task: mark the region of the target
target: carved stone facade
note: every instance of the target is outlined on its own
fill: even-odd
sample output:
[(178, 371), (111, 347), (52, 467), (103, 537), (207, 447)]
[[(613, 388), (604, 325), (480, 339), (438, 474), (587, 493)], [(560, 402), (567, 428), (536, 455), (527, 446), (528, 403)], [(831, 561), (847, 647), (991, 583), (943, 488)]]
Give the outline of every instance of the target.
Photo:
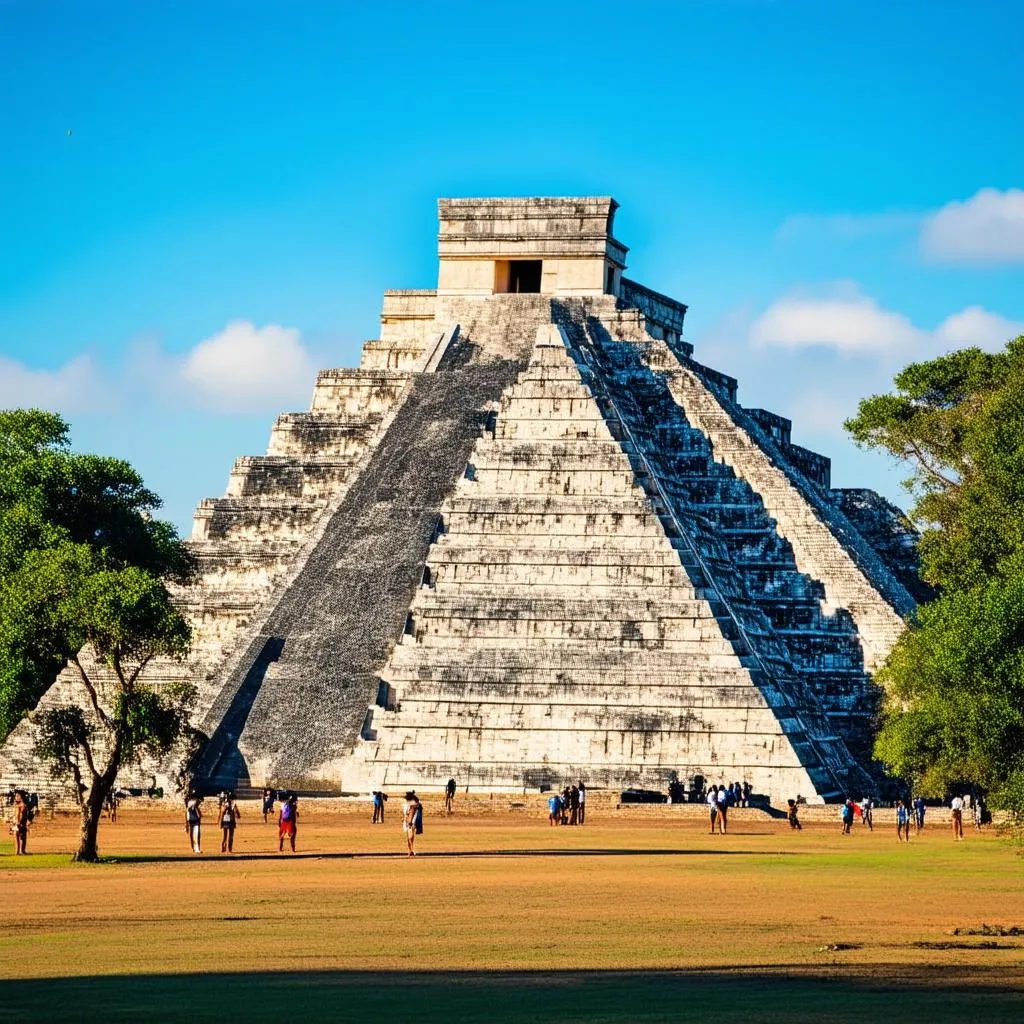
[[(201, 569), (197, 584), (174, 596), (193, 622), (196, 643), (188, 665), (157, 664), (146, 675), (156, 684), (187, 672), (201, 689), (197, 722), (209, 737), (202, 773), (209, 786), (277, 784), (328, 790), (441, 785), (453, 774), (476, 789), (521, 790), (582, 778), (596, 786), (664, 786), (673, 773), (747, 782), (774, 798), (834, 799), (872, 785), (864, 771), (874, 697), (870, 681), (912, 610), (913, 555), (897, 513), (870, 492), (831, 491), (828, 459), (792, 444), (785, 418), (738, 405), (736, 381), (699, 364), (682, 336), (685, 305), (622, 277), (627, 251), (611, 234), (616, 203), (609, 198), (440, 200), (439, 288), (385, 293), (380, 338), (364, 344), (360, 369), (321, 371), (309, 412), (279, 416), (266, 455), (237, 459), (224, 497), (200, 502), (191, 541)], [(25, 722), (0, 749), (0, 782), (31, 775), (31, 725)], [(65, 671), (45, 703), (74, 692), (74, 676)]]

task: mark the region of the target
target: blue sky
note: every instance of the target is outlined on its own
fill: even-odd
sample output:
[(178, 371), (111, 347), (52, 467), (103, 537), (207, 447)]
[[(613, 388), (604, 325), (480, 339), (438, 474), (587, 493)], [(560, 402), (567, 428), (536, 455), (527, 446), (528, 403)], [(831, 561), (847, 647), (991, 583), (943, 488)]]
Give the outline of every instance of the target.
[(375, 336), (382, 289), (435, 284), (435, 200), (439, 195), (613, 194), (621, 204), (615, 232), (631, 249), (629, 275), (689, 303), (688, 336), (702, 359), (741, 378), (740, 400), (794, 416), (794, 439), (832, 457), (837, 485), (872, 486), (899, 498), (899, 469), (850, 447), (839, 426), (861, 396), (883, 389), (903, 364), (972, 341), (991, 348), (1024, 328), (1024, 92), (1020, 80), (1024, 5), (976, 2), (829, 3), (752, 0), (617, 4), (138, 2), (0, 1), (0, 406), (38, 404), (61, 409), (72, 422), (75, 446), (128, 457), (166, 500), (166, 514), (187, 533), (196, 501), (222, 492), (234, 456), (264, 452), (274, 414), (307, 406), (316, 366), (356, 365), (361, 340)]

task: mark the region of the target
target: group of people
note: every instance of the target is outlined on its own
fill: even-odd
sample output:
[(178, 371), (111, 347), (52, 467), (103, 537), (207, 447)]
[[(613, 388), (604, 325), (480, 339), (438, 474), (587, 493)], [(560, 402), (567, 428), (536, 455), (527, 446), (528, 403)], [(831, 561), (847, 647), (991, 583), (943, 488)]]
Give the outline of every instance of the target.
[(548, 799), (549, 821), (550, 826), (561, 825), (581, 825), (585, 824), (586, 806), (586, 784), (581, 780), (578, 784), (566, 787), (559, 793), (552, 793)]
[(855, 819), (859, 817), (864, 825), (868, 827), (869, 831), (873, 831), (873, 799), (865, 795), (860, 802), (856, 802), (851, 798), (847, 798), (841, 807), (840, 816), (843, 834), (851, 834)]
[[(235, 831), (241, 816), (235, 793), (223, 790), (218, 796), (218, 802), (216, 820), (221, 831), (221, 854), (232, 854)], [(298, 797), (293, 791), (281, 796), (278, 818), (279, 852), (283, 852), (286, 840), (292, 852), (295, 852), (298, 812), (297, 805)], [(194, 793), (187, 796), (185, 807), (185, 827), (193, 854), (201, 854), (202, 825), (203, 821), (203, 796)], [(262, 811), (265, 824), (273, 813), (277, 795), (273, 790), (264, 789), (262, 799)]]
[(707, 790), (705, 799), (709, 812), (709, 834), (714, 834), (717, 825), (720, 834), (727, 834), (728, 818), (728, 811), (732, 806), (746, 807), (750, 806), (750, 797), (752, 789), (748, 782), (741, 783), (735, 782), (731, 784), (714, 784)]
[[(899, 842), (910, 842), (912, 825), (918, 833), (925, 828), (927, 805), (923, 796), (919, 795), (912, 798), (896, 800), (895, 814), (897, 837)], [(963, 841), (963, 815), (972, 811), (975, 828), (979, 830), (992, 819), (982, 796), (972, 798), (969, 794), (964, 796), (955, 795), (950, 802), (952, 832), (955, 840)], [(843, 834), (850, 834), (855, 820), (858, 816), (864, 825), (873, 830), (872, 808), (874, 803), (869, 796), (857, 803), (847, 798), (840, 811)]]

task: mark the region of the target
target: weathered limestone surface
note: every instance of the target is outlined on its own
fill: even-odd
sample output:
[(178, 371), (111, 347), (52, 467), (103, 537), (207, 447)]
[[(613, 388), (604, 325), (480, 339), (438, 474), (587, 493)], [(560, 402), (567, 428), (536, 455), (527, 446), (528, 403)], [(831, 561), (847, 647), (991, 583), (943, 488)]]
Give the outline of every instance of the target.
[[(153, 663), (144, 678), (156, 687), (185, 675), (200, 689), (196, 722), (210, 738), (202, 770), (206, 786), (299, 785), (322, 789), (441, 785), (451, 773), (477, 788), (519, 790), (585, 777), (592, 786), (663, 785), (672, 772), (748, 781), (765, 794), (828, 799), (871, 786), (865, 772), (875, 694), (871, 681), (917, 599), (928, 596), (917, 578), (909, 523), (871, 491), (830, 491), (829, 459), (791, 443), (788, 419), (738, 405), (736, 381), (696, 362), (682, 334), (686, 305), (622, 276), (627, 250), (612, 236), (613, 199), (441, 200), (438, 289), (385, 292), (379, 337), (364, 344), (359, 368), (321, 371), (308, 411), (282, 414), (273, 425), (267, 454), (237, 459), (223, 497), (200, 502), (190, 543), (200, 565), (197, 582), (173, 595), (194, 626), (195, 645), (187, 664)], [(0, 747), (0, 783), (39, 781), (28, 721)], [(43, 700), (52, 706), (78, 693), (75, 671), (68, 668)]]
[(691, 422), (706, 435), (715, 453), (757, 492), (777, 524), (778, 532), (791, 544), (799, 570), (824, 583), (826, 600), (833, 608), (845, 608), (855, 619), (869, 672), (879, 667), (902, 631), (905, 617), (915, 607), (913, 598), (844, 515), (791, 464), (787, 464), (767, 434), (733, 402), (702, 380), (696, 364), (669, 369), (675, 355), (664, 345), (654, 355), (667, 370), (669, 388)]
[(344, 786), (442, 784), (452, 771), (474, 787), (519, 789), (582, 775), (599, 785), (665, 784), (673, 771), (747, 778), (762, 792), (835, 795), (842, 791), (850, 759), (795, 682), (757, 686), (759, 668), (741, 652), (732, 618), (695, 588), (654, 506), (637, 482), (631, 445), (615, 438), (556, 327), (541, 328), (530, 366), (502, 398), (493, 434), (476, 442), (467, 473), (442, 511), (445, 529), (428, 551), (426, 582), (415, 595), (405, 636), (381, 674), (386, 686), (364, 725), (362, 750), (342, 772)]

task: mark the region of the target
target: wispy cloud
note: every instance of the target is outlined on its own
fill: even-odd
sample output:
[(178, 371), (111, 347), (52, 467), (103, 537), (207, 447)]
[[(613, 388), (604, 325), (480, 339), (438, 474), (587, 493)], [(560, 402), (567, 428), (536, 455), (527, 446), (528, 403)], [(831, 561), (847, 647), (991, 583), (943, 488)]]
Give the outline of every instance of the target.
[(827, 215), (811, 215), (801, 214), (788, 217), (777, 230), (776, 236), (779, 241), (797, 241), (807, 238), (828, 238), (848, 240), (900, 234), (917, 230), (922, 220), (922, 214), (904, 211), (888, 211), (862, 214), (852, 213), (843, 213)]
[(815, 347), (830, 348), (849, 355), (889, 353), (909, 358), (925, 358), (940, 351), (972, 344), (992, 351), (1024, 331), (1024, 325), (977, 306), (971, 306), (949, 316), (934, 328), (929, 329), (916, 324), (904, 314), (883, 308), (876, 299), (863, 294), (854, 283), (838, 282), (828, 287), (825, 294), (791, 294), (780, 298), (754, 320), (750, 328), (749, 341), (754, 348), (802, 349)]
[(35, 407), (73, 412), (95, 412), (109, 406), (114, 397), (98, 365), (91, 355), (81, 354), (56, 369), (37, 369), (0, 355), (0, 408)]
[(865, 238), (916, 236), (918, 252), (925, 261), (935, 263), (992, 265), (1024, 262), (1024, 190), (1017, 188), (1005, 189), (983, 188), (966, 200), (951, 201), (936, 211), (893, 211), (820, 215), (794, 215), (786, 219), (775, 233), (780, 242), (794, 243), (807, 240), (854, 241)]
[(925, 258), (937, 262), (994, 264), (1024, 262), (1024, 189), (1012, 188), (1002, 191), (992, 188), (983, 188), (968, 200), (951, 202), (923, 220), (920, 238), (921, 251)]
[(169, 353), (155, 340), (142, 338), (129, 347), (120, 366), (106, 371), (91, 355), (80, 355), (54, 370), (38, 369), (0, 356), (0, 407), (35, 406), (70, 413), (132, 410), (151, 405), (226, 413), (270, 412), (307, 407), (318, 363), (303, 342), (299, 330), (274, 324), (259, 326), (241, 320), (231, 322), (183, 354)]

